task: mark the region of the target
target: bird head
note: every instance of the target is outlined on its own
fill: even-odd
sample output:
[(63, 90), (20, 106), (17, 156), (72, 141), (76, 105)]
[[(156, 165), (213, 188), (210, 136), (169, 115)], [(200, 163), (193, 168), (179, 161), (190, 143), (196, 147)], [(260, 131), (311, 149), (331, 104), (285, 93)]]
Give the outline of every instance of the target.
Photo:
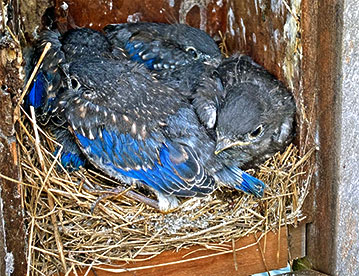
[(80, 55), (99, 56), (106, 53), (110, 53), (111, 49), (110, 44), (107, 38), (101, 32), (87, 28), (71, 29), (61, 37), (62, 47), (67, 59), (78, 58)]
[(291, 95), (282, 87), (278, 86), (267, 92), (268, 86), (265, 82), (255, 82), (244, 82), (235, 84), (227, 91), (227, 95), (223, 103), (220, 107), (216, 129), (217, 139), (215, 151), (215, 155), (221, 155), (226, 159), (229, 164), (247, 168), (259, 165), (278, 151), (283, 149), (288, 144), (292, 137), (295, 106)]
[(199, 29), (191, 27), (187, 25), (183, 24), (174, 24), (172, 28), (176, 28), (173, 33), (176, 38), (177, 43), (188, 53), (193, 56), (193, 59), (201, 61), (206, 64), (216, 67), (219, 65), (222, 59), (221, 53), (217, 45), (213, 39), (205, 32)]

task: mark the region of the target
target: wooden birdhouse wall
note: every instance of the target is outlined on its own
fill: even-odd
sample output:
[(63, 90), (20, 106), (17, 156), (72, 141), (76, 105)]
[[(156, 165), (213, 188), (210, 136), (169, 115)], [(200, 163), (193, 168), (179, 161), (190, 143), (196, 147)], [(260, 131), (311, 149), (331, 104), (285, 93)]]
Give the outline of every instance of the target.
[[(76, 27), (88, 27), (99, 29), (110, 23), (145, 21), (155, 22), (186, 23), (205, 30), (218, 41), (225, 39), (229, 53), (239, 51), (250, 56), (284, 82), (294, 93), (297, 104), (297, 143), (302, 153), (317, 145), (318, 151), (308, 169), (316, 173), (305, 210), (308, 217), (307, 255), (316, 269), (331, 274), (354, 275), (359, 269), (354, 262), (358, 252), (358, 237), (352, 234), (358, 227), (358, 183), (357, 163), (359, 159), (358, 146), (358, 84), (350, 80), (358, 77), (357, 68), (359, 54), (357, 28), (358, 30), (359, 5), (356, 0), (322, 0), (318, 1), (302, 0), (112, 0), (97, 1), (76, 0), (7, 0), (2, 2), (1, 42), (0, 145), (0, 174), (19, 179), (13, 121), (13, 113), (22, 87), (23, 73), (20, 62), (22, 54), (18, 47), (34, 40), (48, 18), (55, 18), (60, 29), (64, 30)], [(0, 181), (1, 186), (0, 223), (0, 275), (25, 275), (26, 268), (25, 259), (26, 246), (24, 233), (19, 185), (2, 177)], [(13, 35), (20, 38), (6, 44), (5, 33), (10, 41)], [(340, 255), (345, 256), (345, 261), (339, 262)], [(12, 33), (6, 31), (8, 25)]]

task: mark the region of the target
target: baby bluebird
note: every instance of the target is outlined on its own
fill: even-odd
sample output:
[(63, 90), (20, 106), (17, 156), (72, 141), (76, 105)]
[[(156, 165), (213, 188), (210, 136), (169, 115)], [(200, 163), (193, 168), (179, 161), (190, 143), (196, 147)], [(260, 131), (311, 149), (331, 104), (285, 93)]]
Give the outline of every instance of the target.
[(104, 28), (105, 33), (113, 45), (115, 50), (119, 48), (125, 49), (131, 59), (143, 65), (152, 72), (154, 77), (166, 85), (174, 89), (187, 97), (191, 95), (198, 85), (199, 77), (206, 71), (208, 67), (214, 68), (219, 65), (222, 58), (220, 50), (215, 42), (208, 34), (203, 31), (184, 24), (172, 24), (140, 22), (136, 23), (129, 23), (109, 25)]
[(246, 56), (240, 56), (236, 55), (223, 61), (216, 71), (215, 69), (220, 59), (220, 52), (214, 40), (203, 31), (181, 24), (134, 23), (105, 26), (105, 32), (113, 45), (125, 48), (132, 59), (144, 65), (152, 71), (152, 75), (162, 83), (172, 88), (190, 100), (202, 124), (206, 126), (208, 131), (217, 133), (217, 142), (216, 153), (226, 157), (227, 162), (246, 168), (257, 166), (276, 152), (283, 149), (291, 140), (293, 132), (293, 121), (295, 109), (293, 98), (283, 85), (265, 70)]
[[(49, 129), (55, 136), (58, 141), (64, 146), (60, 156), (61, 164), (70, 171), (75, 170), (84, 165), (86, 160), (78, 147), (74, 141), (74, 139), (67, 129), (67, 124), (64, 119), (53, 111), (57, 98), (63, 91), (64, 81), (70, 81), (75, 86), (75, 81), (65, 77), (68, 64), (85, 56), (91, 56), (95, 57), (99, 56), (110, 55), (112, 49), (107, 39), (102, 33), (89, 29), (83, 28), (81, 29), (71, 30), (62, 35), (57, 31), (46, 30), (40, 34), (40, 37), (34, 48), (34, 53), (29, 61), (30, 67), (34, 67), (42, 52), (46, 43), (51, 42), (51, 47), (44, 59), (38, 72), (33, 82), (32, 87), (25, 100), (25, 107), (32, 106), (36, 109), (37, 119)], [(55, 152), (56, 155), (59, 149)]]
[[(50, 112), (52, 117), (57, 117), (69, 130), (66, 135), (70, 135), (76, 142), (81, 152), (91, 164), (106, 174), (126, 184), (138, 183), (147, 186), (157, 194), (160, 210), (165, 211), (178, 207), (178, 197), (204, 196), (212, 192), (219, 183), (261, 197), (264, 189), (264, 184), (259, 180), (242, 171), (236, 166), (225, 164), (226, 158), (215, 154), (215, 142), (209, 135), (198, 119), (193, 107), (186, 97), (153, 78), (151, 74), (141, 66), (124, 57), (114, 56), (108, 53), (107, 43), (99, 44), (84, 37), (80, 45), (86, 45), (88, 51), (80, 51), (79, 55), (71, 54), (84, 46), (76, 46), (76, 40), (65, 47), (64, 39), (58, 36), (56, 44), (62, 45), (59, 49), (66, 58), (60, 62), (61, 87), (54, 93)], [(74, 30), (71, 36), (83, 36), (81, 32), (85, 33), (90, 31)], [(62, 136), (63, 129), (58, 136), (70, 143), (71, 139)], [(42, 75), (47, 76), (46, 68), (42, 67)], [(49, 89), (45, 89), (45, 100)], [(52, 39), (52, 32), (48, 37)], [(75, 162), (79, 161), (68, 157)]]
[(223, 83), (225, 92), (225, 97), (219, 106), (216, 129), (216, 145), (215, 154), (219, 156), (223, 155), (227, 165), (237, 165), (243, 168), (253, 167), (257, 166), (277, 152), (282, 150), (289, 144), (293, 137), (294, 128), (295, 104), (292, 94), (285, 88), (283, 84), (262, 67), (256, 63), (248, 56), (237, 54), (223, 61), (217, 69), (218, 74)]
[(149, 70), (169, 70), (188, 65), (196, 60), (213, 66), (217, 66), (221, 60), (221, 52), (213, 39), (208, 34), (203, 31), (184, 24), (171, 24), (159, 23), (139, 22), (137, 23), (126, 23), (109, 25), (104, 28), (106, 35), (112, 44), (126, 50), (133, 60), (145, 65)]

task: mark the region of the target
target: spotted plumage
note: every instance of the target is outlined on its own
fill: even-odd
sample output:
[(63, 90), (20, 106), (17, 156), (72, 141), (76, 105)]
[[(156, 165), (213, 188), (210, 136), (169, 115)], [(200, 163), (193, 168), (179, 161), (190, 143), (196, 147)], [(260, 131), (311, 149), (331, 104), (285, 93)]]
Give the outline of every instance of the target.
[(219, 49), (213, 39), (203, 31), (184, 24), (172, 24), (141, 22), (136, 23), (128, 23), (108, 25), (104, 29), (106, 35), (113, 45), (125, 49), (133, 60), (145, 65), (148, 69), (160, 71), (165, 70), (171, 70), (188, 65), (197, 60), (210, 65), (214, 66), (218, 65), (221, 59), (221, 54)]
[[(125, 49), (131, 59), (143, 65), (151, 71), (153, 77), (169, 87), (173, 88), (177, 92), (194, 101), (194, 105), (201, 122), (209, 128), (213, 128), (216, 120), (215, 112), (218, 107), (218, 103), (223, 97), (224, 92), (220, 79), (213, 74), (213, 70), (217, 67), (222, 59), (220, 50), (215, 42), (208, 34), (201, 30), (182, 24), (169, 24), (159, 23), (139, 22), (137, 23), (128, 23), (108, 25), (104, 29), (107, 37), (114, 47), (114, 51), (119, 48)], [(213, 102), (214, 95), (217, 97), (218, 101)]]
[(215, 180), (228, 186), (261, 196), (264, 188), (263, 183), (241, 171), (237, 168), (224, 165), (221, 159), (214, 154), (215, 143), (207, 134), (203, 126), (199, 123), (192, 107), (186, 99), (177, 94), (169, 88), (137, 71), (137, 66), (132, 64), (104, 58), (85, 58), (70, 64), (69, 73), (72, 79), (76, 79), (78, 83), (75, 88), (69, 86), (59, 98), (58, 112), (65, 117), (82, 151), (93, 165), (113, 177), (126, 183), (141, 182), (154, 189), (159, 196), (161, 209), (166, 210), (176, 207), (177, 201), (174, 197), (203, 196), (212, 192), (216, 187)]
[[(34, 52), (28, 62), (30, 66), (29, 74), (40, 56), (46, 44), (50, 41), (51, 47), (44, 59), (38, 72), (31, 88), (25, 100), (25, 107), (32, 106), (35, 108), (38, 121), (46, 126), (54, 134), (56, 138), (63, 146), (60, 158), (62, 165), (70, 171), (77, 169), (85, 164), (85, 159), (67, 130), (67, 123), (54, 111), (57, 98), (63, 91), (64, 82), (75, 82), (66, 77), (69, 63), (86, 56), (104, 56), (111, 55), (111, 47), (105, 36), (99, 32), (90, 29), (82, 28), (84, 29), (71, 30), (62, 35), (57, 31), (46, 30), (40, 34), (40, 37), (34, 48)], [(55, 153), (59, 152), (59, 147)]]
[(226, 96), (218, 108), (218, 115), (216, 129), (217, 138), (216, 153), (226, 159), (226, 164), (237, 165), (243, 168), (253, 167), (257, 166), (277, 152), (283, 150), (289, 144), (293, 137), (294, 127), (295, 104), (292, 94), (285, 88), (283, 84), (261, 66), (256, 63), (249, 57), (244, 55), (236, 54), (222, 62), (217, 71), (223, 83)]
[(98, 56), (109, 55), (111, 52), (111, 47), (105, 36), (99, 32), (90, 29), (82, 28), (83, 29), (71, 30), (62, 35), (57, 31), (47, 30), (41, 33), (38, 41), (35, 45), (34, 52), (28, 62), (34, 67), (38, 60), (47, 42), (51, 42), (51, 47), (44, 59), (34, 81), (31, 89), (26, 99), (26, 105), (31, 105), (35, 107), (40, 118), (48, 119), (48, 115), (52, 108), (52, 104), (62, 85), (64, 72), (66, 69), (64, 66), (73, 60), (80, 58), (85, 55)]
[[(215, 141), (209, 137), (205, 129), (198, 120), (193, 107), (187, 98), (153, 78), (151, 74), (141, 66), (125, 58), (115, 55), (113, 49), (109, 53), (106, 47), (101, 46), (99, 50), (92, 51), (92, 43), (79, 43), (87, 47), (71, 45), (66, 49), (63, 37), (57, 37), (65, 58), (59, 65), (61, 75), (61, 85), (52, 101), (50, 117), (58, 119), (69, 131), (60, 130), (62, 140), (71, 143), (74, 139), (78, 146), (70, 150), (80, 150), (87, 161), (108, 175), (127, 184), (136, 183), (144, 184), (157, 193), (161, 211), (177, 207), (178, 202), (177, 197), (203, 196), (212, 192), (219, 183), (259, 196), (263, 195), (264, 183), (233, 166), (225, 165), (221, 156), (214, 155)], [(74, 30), (71, 35), (78, 35), (86, 41), (86, 33), (91, 31)], [(88, 49), (77, 54), (72, 54), (83, 47)], [(79, 161), (67, 155), (66, 160)], [(42, 72), (46, 74), (46, 68), (42, 68)], [(95, 50), (99, 46), (94, 44)]]

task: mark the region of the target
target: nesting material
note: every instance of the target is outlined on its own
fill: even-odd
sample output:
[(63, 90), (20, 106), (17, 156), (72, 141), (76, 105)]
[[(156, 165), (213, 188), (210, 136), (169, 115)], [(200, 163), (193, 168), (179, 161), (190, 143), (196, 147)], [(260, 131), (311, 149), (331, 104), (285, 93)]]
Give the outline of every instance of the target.
[(304, 218), (301, 212), (301, 207), (306, 196), (311, 174), (304, 171), (312, 150), (302, 157), (298, 156), (298, 150), (294, 145), (290, 145), (283, 154), (279, 153), (262, 165), (258, 172), (249, 171), (267, 184), (267, 188), (263, 198), (258, 200), (252, 196), (226, 188), (220, 188), (211, 195), (201, 199), (186, 199), (177, 211), (164, 215), (152, 208), (128, 198), (124, 194), (104, 197), (96, 206), (93, 213), (91, 209), (98, 198), (105, 192), (121, 184), (114, 181), (97, 171), (83, 169), (77, 172), (69, 173), (62, 168), (53, 153), (57, 145), (50, 134), (42, 130), (31, 117), (22, 111), (17, 137), (19, 143), (22, 175), (22, 195), (29, 238), (28, 265), (28, 273), (49, 275), (81, 266), (94, 267), (114, 261), (139, 261), (148, 259), (166, 250), (175, 250), (193, 245), (211, 246), (236, 239), (258, 231), (266, 232), (277, 229), (281, 226), (296, 223)]

